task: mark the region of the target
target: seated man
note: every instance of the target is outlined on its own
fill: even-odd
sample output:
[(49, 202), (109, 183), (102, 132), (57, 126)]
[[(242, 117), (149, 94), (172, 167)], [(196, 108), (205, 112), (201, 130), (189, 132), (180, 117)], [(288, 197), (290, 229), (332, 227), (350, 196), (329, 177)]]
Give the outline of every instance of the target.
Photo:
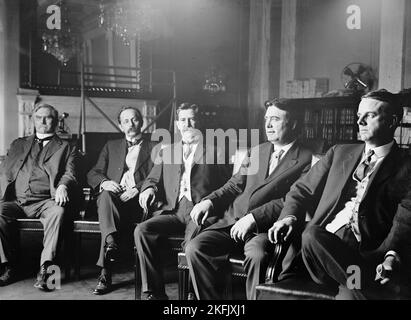
[(101, 235), (101, 242), (100, 253), (97, 265), (101, 267), (101, 273), (93, 293), (99, 295), (109, 292), (112, 285), (111, 263), (115, 260), (118, 249), (118, 238), (121, 227), (141, 219), (142, 211), (138, 201), (138, 194), (144, 180), (152, 168), (151, 152), (154, 144), (147, 140), (143, 139), (141, 131), (143, 120), (141, 113), (136, 107), (124, 106), (118, 114), (119, 129), (125, 134), (125, 138), (108, 141), (102, 150), (96, 164), (89, 172), (87, 176), (89, 185), (98, 192), (97, 203), (97, 209)]
[(13, 228), (17, 218), (39, 218), (44, 227), (43, 249), (40, 261), (40, 269), (34, 287), (46, 291), (53, 288), (48, 288), (47, 281), (49, 275), (47, 271), (48, 267), (53, 264), (58, 246), (63, 219), (69, 200), (69, 192), (77, 183), (76, 175), (78, 155), (74, 147), (70, 146), (68, 142), (60, 139), (55, 133), (58, 122), (58, 113), (53, 106), (41, 103), (34, 106), (33, 117), (36, 133), (30, 136), (17, 139), (12, 143), (6, 158), (0, 167), (0, 259), (2, 270), (0, 278), (0, 286), (4, 286), (12, 282), (15, 276), (15, 247), (17, 243), (16, 230)]
[(162, 243), (167, 236), (178, 233), (185, 233), (185, 240), (190, 239), (198, 231), (196, 225), (191, 221), (190, 212), (194, 205), (211, 192), (225, 183), (230, 175), (229, 167), (224, 164), (214, 164), (214, 158), (219, 156), (215, 149), (201, 143), (199, 131), (198, 107), (184, 102), (178, 107), (176, 125), (182, 137), (182, 141), (166, 147), (160, 151), (158, 159), (142, 187), (142, 191), (140, 195), (140, 203), (144, 210), (150, 210), (154, 203), (158, 201), (153, 213), (153, 217), (137, 226), (134, 233), (136, 246), (140, 262), (142, 282), (142, 289), (147, 300), (167, 299), (162, 272)]
[[(238, 248), (244, 251), (246, 257), (244, 267), (248, 275), (246, 285), (247, 299), (255, 299), (255, 286), (264, 280), (264, 273), (272, 250), (267, 237), (267, 230), (278, 217), (282, 206), (282, 199), (289, 190), (290, 186), (303, 174), (309, 170), (312, 158), (312, 153), (300, 145), (296, 140), (298, 128), (298, 111), (292, 107), (289, 100), (275, 100), (266, 102), (265, 129), (268, 141), (259, 145), (251, 150), (251, 156), (244, 161), (238, 173), (233, 176), (225, 185), (208, 196), (193, 208), (191, 215), (196, 224), (201, 225), (203, 220), (210, 215), (219, 216), (224, 213), (223, 218), (214, 224), (205, 229), (195, 238), (186, 245), (186, 255), (190, 273), (197, 299), (221, 299), (224, 286), (224, 270), (228, 263), (229, 254)], [(251, 172), (252, 168), (258, 168), (257, 172)]]
[[(378, 285), (375, 280), (385, 283), (390, 279), (382, 273), (375, 275), (377, 266), (394, 271), (400, 261), (404, 262), (409, 278), (411, 247), (411, 188), (411, 159), (398, 147), (393, 138), (395, 130), (402, 118), (403, 112), (396, 95), (382, 89), (362, 96), (357, 115), (361, 139), (365, 144), (336, 145), (313, 167), (309, 173), (297, 181), (288, 193), (280, 218), (269, 230), (269, 238), (273, 242), (293, 240), (284, 260), (283, 269), (280, 280), (296, 276), (303, 276), (307, 269), (314, 282), (328, 287), (337, 293), (338, 285), (344, 297), (358, 299), (369, 298), (373, 288), (377, 287), (379, 294), (389, 293), (386, 286)], [(316, 211), (299, 240), (306, 213), (308, 207)], [(353, 276), (352, 271), (358, 266), (360, 273)], [(351, 280), (360, 278), (361, 284)]]

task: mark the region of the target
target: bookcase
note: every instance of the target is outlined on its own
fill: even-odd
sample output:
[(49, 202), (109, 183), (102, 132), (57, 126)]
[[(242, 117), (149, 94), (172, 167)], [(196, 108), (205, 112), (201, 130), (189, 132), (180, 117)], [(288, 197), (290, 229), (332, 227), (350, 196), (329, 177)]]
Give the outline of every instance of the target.
[(335, 144), (340, 143), (350, 143), (357, 142), (358, 127), (356, 122), (357, 120), (356, 114), (360, 98), (359, 96), (350, 96), (346, 97), (327, 97), (317, 98), (291, 99), (294, 107), (298, 109), (303, 123), (301, 130), (301, 138), (304, 140), (324, 140), (326, 149)]
[(404, 116), (400, 125), (397, 129), (394, 136), (395, 140), (396, 140), (400, 147), (409, 149), (411, 145), (411, 107), (405, 107), (404, 110)]

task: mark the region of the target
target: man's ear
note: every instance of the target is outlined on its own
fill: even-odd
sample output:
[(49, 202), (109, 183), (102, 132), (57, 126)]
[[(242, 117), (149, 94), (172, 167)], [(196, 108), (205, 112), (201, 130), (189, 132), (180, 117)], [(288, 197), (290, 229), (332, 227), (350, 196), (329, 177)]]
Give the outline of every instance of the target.
[(392, 119), (391, 121), (390, 128), (395, 128), (399, 126), (400, 122), (400, 120), (397, 115), (392, 115)]
[(292, 126), (292, 130), (295, 131), (297, 127), (298, 123), (298, 121), (296, 120), (294, 120)]

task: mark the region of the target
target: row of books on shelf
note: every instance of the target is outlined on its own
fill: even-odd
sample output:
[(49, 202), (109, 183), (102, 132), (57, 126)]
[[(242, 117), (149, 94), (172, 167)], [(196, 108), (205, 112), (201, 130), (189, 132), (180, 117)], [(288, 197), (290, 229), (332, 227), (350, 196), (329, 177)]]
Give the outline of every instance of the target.
[(353, 108), (349, 108), (333, 109), (327, 108), (320, 111), (306, 110), (304, 116), (304, 123), (309, 124), (332, 124), (334, 123), (342, 125), (352, 125), (356, 123), (356, 112)]
[(398, 127), (395, 132), (394, 137), (394, 138), (398, 144), (403, 145), (411, 145), (411, 128)]
[[(324, 126), (318, 131), (317, 128), (310, 126), (306, 126), (304, 129), (303, 135), (305, 139), (314, 139), (321, 138), (329, 142), (329, 143), (333, 143), (339, 141), (349, 141), (354, 139), (356, 132), (355, 128), (352, 126), (342, 126), (336, 129), (332, 126)], [(320, 136), (319, 137), (318, 132), (320, 132)]]
[(411, 123), (411, 108), (409, 107), (405, 107), (404, 109), (404, 113), (402, 121), (404, 123)]
[(143, 117), (155, 117), (157, 114), (157, 106), (155, 105), (149, 105), (146, 103), (145, 103), (142, 108), (141, 112), (142, 112)]
[(287, 81), (286, 86), (286, 98), (310, 98), (321, 97), (329, 91), (329, 78), (309, 78), (307, 79), (299, 79)]

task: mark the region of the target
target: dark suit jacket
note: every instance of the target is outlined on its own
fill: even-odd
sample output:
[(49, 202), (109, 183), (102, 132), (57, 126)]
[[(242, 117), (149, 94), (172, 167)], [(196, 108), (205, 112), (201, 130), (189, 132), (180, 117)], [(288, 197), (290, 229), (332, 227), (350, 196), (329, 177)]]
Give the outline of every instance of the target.
[[(126, 169), (125, 161), (127, 153), (127, 143), (125, 138), (107, 141), (100, 154), (97, 162), (93, 168), (88, 172), (87, 177), (88, 184), (97, 192), (101, 182), (108, 180), (112, 180), (118, 183), (120, 183), (122, 177)], [(144, 139), (138, 156), (134, 173), (134, 177), (137, 189), (140, 190), (145, 179), (153, 166), (151, 154), (154, 144), (148, 140)]]
[[(411, 191), (410, 187), (411, 173), (411, 158), (395, 144), (390, 153), (386, 156), (377, 172), (371, 179), (359, 208), (358, 218), (361, 235), (360, 252), (363, 256), (378, 264), (382, 261), (388, 250), (394, 250), (402, 256), (411, 255), (410, 241), (411, 237)], [(290, 215), (296, 216), (300, 227), (304, 222), (307, 209), (315, 212), (309, 225), (319, 225), (325, 227), (344, 206), (346, 200), (342, 197), (356, 167), (361, 159), (365, 144), (337, 145), (331, 148), (324, 157), (313, 167), (309, 173), (297, 181), (287, 196), (284, 208), (281, 213), (280, 219)]]
[[(163, 148), (159, 153), (158, 159), (143, 185), (141, 191), (151, 187), (156, 190), (157, 205), (153, 215), (157, 215), (167, 211), (171, 211), (175, 209), (177, 204), (179, 194), (180, 180), (182, 173), (182, 145), (181, 142)], [(219, 150), (207, 145), (203, 145), (199, 144), (195, 152), (190, 176), (192, 200), (194, 204), (198, 203), (201, 199), (224, 184), (230, 176), (230, 167), (226, 164), (210, 164), (211, 158), (220, 157)]]
[[(267, 176), (269, 167), (269, 163), (273, 148), (272, 143), (266, 142), (256, 147), (256, 149), (250, 151), (249, 158), (246, 158), (239, 170), (224, 186), (210, 194), (206, 199), (210, 199), (213, 203), (214, 208), (213, 212), (218, 215), (224, 212), (224, 216), (214, 225), (208, 228), (223, 228), (231, 225), (248, 213), (252, 213), (256, 222), (258, 232), (266, 232), (277, 219), (281, 211), (283, 199), (293, 183), (303, 174), (307, 172), (310, 168), (313, 153), (296, 142), (281, 160), (271, 175)], [(250, 174), (249, 169), (252, 165), (258, 163), (258, 171), (254, 174)]]
[[(56, 188), (60, 185), (63, 184), (72, 189), (77, 183), (77, 172), (79, 156), (75, 148), (66, 141), (61, 140), (57, 135), (48, 143), (48, 148), (41, 160), (49, 177), (50, 183), (50, 191), (52, 199), (55, 195)], [(0, 170), (0, 200), (5, 201), (10, 201), (15, 199), (15, 194), (14, 183), (18, 173), (22, 167), (30, 151), (35, 135), (25, 137), (16, 139), (12, 143), (6, 158), (2, 164)]]

